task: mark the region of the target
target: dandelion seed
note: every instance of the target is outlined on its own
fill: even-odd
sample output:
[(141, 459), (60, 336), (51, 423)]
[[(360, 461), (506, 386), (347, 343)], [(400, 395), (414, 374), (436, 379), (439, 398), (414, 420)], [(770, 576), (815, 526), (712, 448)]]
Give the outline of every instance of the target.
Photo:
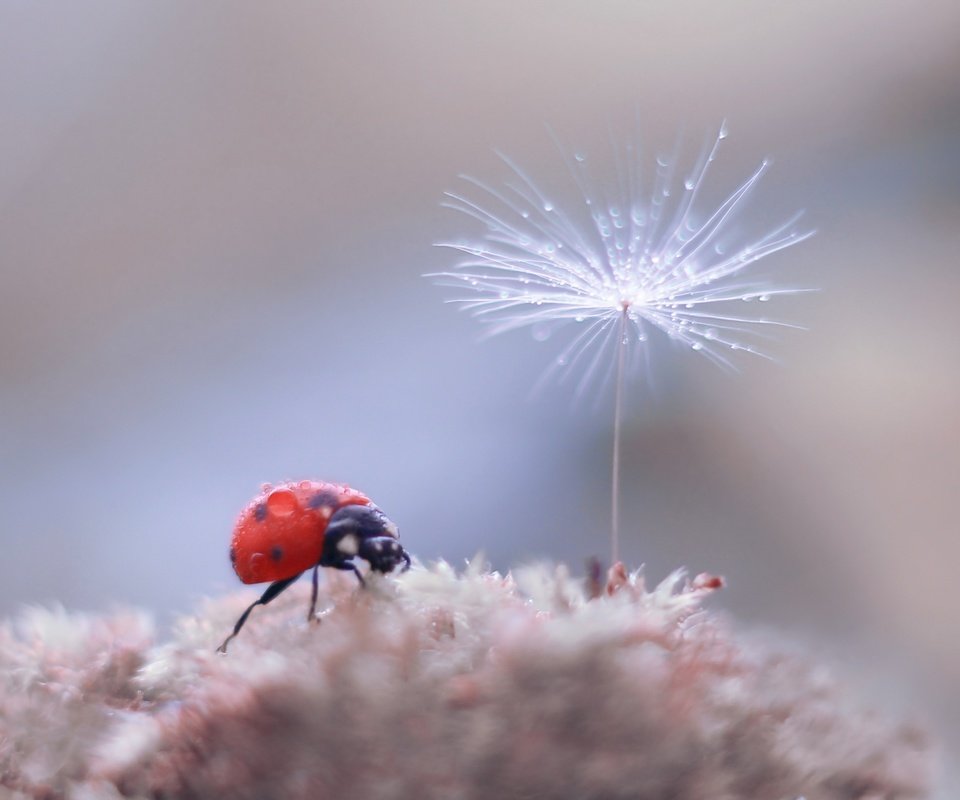
[[(769, 358), (755, 343), (772, 327), (800, 327), (764, 317), (754, 305), (745, 313), (742, 301), (766, 302), (774, 297), (804, 290), (774, 287), (742, 275), (755, 262), (806, 239), (813, 233), (795, 229), (800, 213), (757, 238), (739, 242), (731, 225), (745, 200), (769, 166), (767, 159), (716, 209), (704, 215), (697, 210), (697, 200), (726, 131), (725, 124), (689, 174), (676, 180), (674, 160), (658, 156), (652, 186), (643, 186), (637, 154), (630, 148), (615, 192), (593, 190), (585, 155), (577, 153), (566, 165), (583, 199), (584, 210), (565, 210), (509, 159), (501, 155), (514, 177), (502, 190), (465, 176), (470, 192), (449, 194), (446, 205), (482, 223), (486, 235), (470, 242), (440, 242), (463, 256), (453, 270), (430, 276), (463, 292), (449, 300), (474, 313), (492, 335), (531, 326), (536, 338), (545, 339), (551, 325), (576, 322), (576, 334), (547, 370), (547, 377), (559, 370), (579, 370), (577, 394), (582, 395), (604, 370), (615, 377), (615, 392), (612, 496), (612, 558), (618, 561), (619, 456), (624, 387), (628, 355), (636, 356), (648, 338), (648, 330), (657, 331), (721, 366), (735, 368), (728, 354), (739, 350)], [(589, 224), (577, 224), (585, 210)], [(612, 348), (615, 356), (604, 361)]]

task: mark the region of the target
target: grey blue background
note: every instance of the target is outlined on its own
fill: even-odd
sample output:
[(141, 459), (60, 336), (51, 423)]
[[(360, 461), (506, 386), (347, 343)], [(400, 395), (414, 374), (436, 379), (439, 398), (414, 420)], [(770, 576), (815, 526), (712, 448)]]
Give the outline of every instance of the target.
[(612, 397), (579, 407), (563, 385), (526, 399), (557, 346), (521, 332), (478, 344), (479, 328), (420, 274), (449, 267), (453, 257), (432, 242), (477, 232), (439, 205), (462, 171), (494, 182), (504, 175), (493, 148), (507, 152), (535, 176), (557, 177), (561, 162), (544, 126), (603, 162), (611, 133), (622, 141), (638, 130), (650, 159), (683, 132), (691, 154), (725, 117), (731, 132), (708, 185), (711, 199), (732, 188), (766, 155), (776, 159), (741, 220), (757, 231), (803, 207), (818, 236), (767, 263), (784, 284), (820, 287), (820, 293), (771, 304), (769, 312), (811, 327), (770, 345), (779, 364), (741, 358), (742, 374), (729, 376), (691, 353), (657, 346), (651, 378), (630, 385), (624, 457), (624, 556), (657, 580), (678, 565), (725, 574), (730, 586), (714, 601), (742, 623), (775, 631), (843, 670), (864, 693), (894, 709), (915, 709), (956, 751), (960, 717), (960, 629), (957, 612), (960, 372), (957, 367), (960, 214), (960, 8), (954, 2), (648, 2), (615, 0), (502, 2), (10, 2), (0, 5), (0, 524), (0, 612), (9, 616), (25, 603), (61, 603), (72, 609), (149, 608), (167, 622), (203, 596), (235, 587), (225, 550), (234, 516), (263, 481), (305, 477), (340, 479), (365, 490), (396, 520), (410, 551), (459, 563), (481, 549), (498, 569), (546, 557), (579, 567), (588, 555), (606, 553)]

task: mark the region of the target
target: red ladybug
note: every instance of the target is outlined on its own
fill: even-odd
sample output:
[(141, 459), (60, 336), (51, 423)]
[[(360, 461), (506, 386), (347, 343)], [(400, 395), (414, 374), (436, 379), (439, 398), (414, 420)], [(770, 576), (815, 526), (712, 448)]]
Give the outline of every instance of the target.
[(364, 580), (353, 559), (358, 557), (367, 561), (373, 571), (388, 573), (403, 562), (404, 570), (410, 567), (410, 558), (398, 541), (397, 527), (363, 494), (345, 485), (318, 481), (301, 481), (263, 487), (261, 492), (241, 513), (235, 527), (230, 548), (230, 557), (236, 574), (246, 585), (272, 581), (260, 598), (246, 609), (237, 622), (232, 633), (218, 649), (225, 654), (228, 642), (237, 635), (255, 606), (267, 604), (295, 581), (306, 570), (312, 568), (313, 588), (308, 620), (314, 619), (318, 589), (318, 570), (321, 566), (353, 571), (363, 586)]

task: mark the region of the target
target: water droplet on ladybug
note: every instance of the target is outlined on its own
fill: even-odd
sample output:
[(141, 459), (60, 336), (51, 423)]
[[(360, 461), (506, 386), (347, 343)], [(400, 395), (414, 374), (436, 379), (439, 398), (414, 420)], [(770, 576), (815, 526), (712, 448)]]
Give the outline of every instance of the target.
[(270, 493), (266, 501), (268, 509), (271, 515), (283, 517), (291, 515), (298, 510), (299, 504), (295, 494), (291, 489), (278, 489)]

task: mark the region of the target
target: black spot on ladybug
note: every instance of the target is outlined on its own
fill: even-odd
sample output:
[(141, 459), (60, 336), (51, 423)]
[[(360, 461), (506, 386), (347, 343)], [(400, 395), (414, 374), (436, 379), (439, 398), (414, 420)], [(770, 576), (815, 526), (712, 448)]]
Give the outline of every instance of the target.
[(254, 510), (254, 514), (255, 518), (258, 522), (262, 522), (266, 519), (268, 511), (266, 503), (258, 503)]
[(283, 549), (279, 546), (274, 545), (271, 549), (270, 553), (271, 557), (275, 562), (279, 562), (283, 556)]
[(235, 547), (231, 546), (229, 552), (231, 564), (235, 566), (237, 559), (237, 555)]
[(309, 508), (316, 509), (326, 506), (330, 507), (334, 507), (338, 504), (339, 497), (335, 492), (329, 491), (320, 491), (311, 497), (308, 503)]

